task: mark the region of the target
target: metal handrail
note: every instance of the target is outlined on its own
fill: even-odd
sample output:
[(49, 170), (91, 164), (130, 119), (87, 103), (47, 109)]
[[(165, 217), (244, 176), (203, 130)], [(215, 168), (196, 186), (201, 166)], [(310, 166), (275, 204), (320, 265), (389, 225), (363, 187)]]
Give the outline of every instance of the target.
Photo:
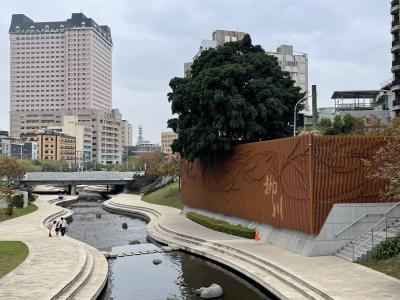
[[(370, 228), (370, 229), (359, 236), (351, 242), (352, 246), (352, 257), (354, 262), (354, 255), (356, 250), (362, 246), (370, 242), (371, 242), (371, 247), (375, 246), (374, 245), (374, 232), (376, 234), (380, 232), (385, 231), (385, 241), (387, 238), (387, 229), (392, 226), (389, 224), (388, 226), (388, 219), (400, 219), (400, 217), (386, 217), (382, 219), (377, 223)], [(364, 236), (370, 233), (371, 235), (371, 240), (367, 239), (363, 242), (360, 244), (356, 246), (355, 245), (356, 240), (363, 236)], [(376, 230), (375, 227), (376, 227), (382, 223), (384, 221), (385, 221), (385, 225), (383, 228)]]
[[(341, 234), (348, 229), (353, 226), (364, 218), (366, 217), (373, 216), (384, 216), (390, 212), (392, 210), (399, 205), (400, 205), (400, 201), (396, 203), (391, 207), (384, 212), (379, 214), (375, 213), (367, 214), (365, 214), (353, 222), (349, 225), (344, 228), (337, 233), (335, 234), (335, 238), (336, 238)], [(357, 236), (353, 241), (362, 235), (363, 235), (362, 233), (361, 235)], [(375, 226), (377, 224), (376, 222)], [(369, 231), (368, 229), (367, 233)], [(380, 222), (379, 220), (378, 223)], [(366, 233), (365, 231), (364, 233)]]

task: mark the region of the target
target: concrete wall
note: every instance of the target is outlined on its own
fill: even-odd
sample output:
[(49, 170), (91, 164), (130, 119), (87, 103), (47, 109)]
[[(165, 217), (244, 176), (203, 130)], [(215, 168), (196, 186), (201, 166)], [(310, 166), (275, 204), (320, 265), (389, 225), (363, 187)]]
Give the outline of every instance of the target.
[[(394, 203), (357, 203), (355, 204), (335, 204), (327, 218), (326, 221), (318, 235), (308, 234), (296, 231), (275, 227), (271, 225), (259, 223), (247, 220), (215, 213), (209, 211), (188, 206), (184, 206), (183, 213), (185, 214), (191, 211), (206, 215), (210, 217), (228, 222), (232, 224), (240, 224), (247, 227), (258, 229), (261, 241), (272, 244), (305, 256), (310, 256), (331, 255), (335, 253), (357, 236), (366, 231), (372, 226), (380, 220), (382, 216), (377, 215), (366, 217), (356, 224), (336, 237), (340, 231), (361, 217), (366, 214), (380, 214), (384, 212), (394, 205)], [(391, 212), (391, 216), (400, 216), (400, 206)]]

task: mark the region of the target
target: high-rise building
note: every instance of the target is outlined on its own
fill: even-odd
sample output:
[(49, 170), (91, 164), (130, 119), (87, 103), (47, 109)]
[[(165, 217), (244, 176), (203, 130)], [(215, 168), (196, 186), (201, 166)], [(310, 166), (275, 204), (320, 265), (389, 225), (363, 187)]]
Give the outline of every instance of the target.
[(167, 131), (169, 132), (161, 132), (161, 140), (162, 152), (165, 154), (170, 155), (173, 153), (171, 147), (172, 144), (174, 140), (178, 138), (178, 134), (172, 131)]
[(75, 137), (60, 133), (56, 132), (46, 131), (41, 130), (31, 133), (21, 134), (21, 139), (27, 141), (36, 142), (38, 146), (38, 160), (61, 160), (67, 162), (70, 168), (76, 165), (76, 162)]
[(81, 13), (73, 13), (70, 19), (65, 21), (47, 22), (35, 22), (23, 14), (13, 14), (9, 31), (10, 41), (10, 91), (10, 131), (12, 136), (29, 133), (34, 130), (43, 129), (53, 126), (63, 126), (62, 119), (65, 115), (74, 115), (78, 117), (78, 125), (92, 127), (92, 159), (100, 163), (116, 164), (121, 162), (123, 145), (121, 114), (118, 110), (112, 109), (112, 41), (110, 28), (105, 25), (99, 25), (92, 19)]
[(393, 74), (393, 80), (391, 90), (393, 92), (394, 96), (393, 106), (392, 109), (395, 115), (400, 115), (400, 12), (400, 5), (399, 0), (391, 0), (391, 10), (390, 10), (392, 17), (391, 29), (392, 37), (392, 46), (391, 50), (393, 59), (392, 64), (392, 68), (391, 70)]
[[(283, 70), (289, 72), (291, 77), (295, 81), (295, 85), (301, 88), (301, 92), (308, 94), (308, 56), (304, 53), (294, 53), (292, 45), (282, 45), (275, 51), (266, 51), (267, 54), (274, 56), (278, 59), (279, 64)], [(245, 32), (231, 31), (221, 30), (217, 30), (212, 33), (212, 40), (202, 40), (199, 49), (193, 57), (193, 61), (200, 56), (202, 52), (223, 45), (227, 42), (232, 42), (242, 40), (246, 34)], [(191, 71), (191, 67), (194, 62), (188, 62), (184, 64), (184, 76), (189, 78)], [(308, 98), (305, 99), (305, 110), (308, 110)]]

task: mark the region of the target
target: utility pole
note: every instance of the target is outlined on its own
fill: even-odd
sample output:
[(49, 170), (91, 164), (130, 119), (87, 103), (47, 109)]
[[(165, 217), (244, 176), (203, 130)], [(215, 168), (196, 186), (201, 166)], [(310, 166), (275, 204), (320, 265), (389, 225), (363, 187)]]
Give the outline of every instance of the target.
[(316, 130), (318, 121), (318, 117), (317, 100), (317, 89), (316, 85), (312, 85), (312, 109), (313, 127), (313, 131)]

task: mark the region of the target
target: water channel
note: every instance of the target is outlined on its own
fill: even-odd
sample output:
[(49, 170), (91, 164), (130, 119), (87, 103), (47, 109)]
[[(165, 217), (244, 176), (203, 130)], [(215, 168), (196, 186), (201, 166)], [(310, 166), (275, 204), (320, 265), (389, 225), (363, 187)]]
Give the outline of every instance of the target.
[[(218, 299), (251, 300), (272, 299), (265, 293), (234, 273), (216, 264), (192, 255), (181, 252), (170, 252), (168, 253), (160, 253), (121, 257), (109, 261), (109, 270), (108, 283), (100, 299), (111, 299), (126, 300), (130, 299), (163, 300), (169, 295), (176, 295), (178, 299), (199, 299), (195, 296), (194, 289), (216, 283), (222, 286), (224, 290), (224, 296)], [(73, 212), (73, 219), (69, 225), (68, 234), (72, 237), (85, 242), (100, 250), (105, 250), (115, 252), (123, 252), (124, 247), (134, 247), (138, 250), (154, 248), (156, 245), (149, 243), (146, 236), (146, 222), (140, 219), (111, 213), (102, 209), (104, 199), (92, 197), (89, 201), (86, 195), (82, 195), (77, 203), (68, 206)], [(153, 265), (152, 260), (159, 257), (163, 262), (159, 265)], [(139, 240), (141, 244), (127, 246), (130, 240)], [(176, 279), (181, 276), (184, 280), (182, 285), (176, 285)], [(124, 221), (128, 226), (127, 230), (122, 228)], [(97, 213), (101, 213), (101, 218), (96, 217)]]

